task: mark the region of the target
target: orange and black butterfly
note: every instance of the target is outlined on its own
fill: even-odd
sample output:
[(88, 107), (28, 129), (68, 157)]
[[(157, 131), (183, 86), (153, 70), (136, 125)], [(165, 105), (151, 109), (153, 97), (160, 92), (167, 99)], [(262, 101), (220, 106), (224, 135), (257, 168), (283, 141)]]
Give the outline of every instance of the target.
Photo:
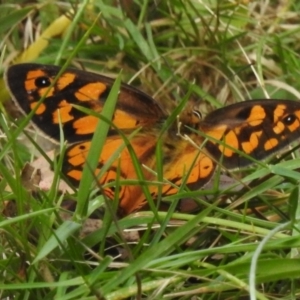
[[(217, 162), (221, 162), (224, 167), (230, 169), (248, 166), (253, 160), (261, 160), (300, 137), (300, 102), (288, 100), (255, 100), (238, 103), (213, 111), (202, 120), (198, 113), (189, 106), (180, 114), (181, 132), (190, 138), (186, 140), (178, 134), (178, 125), (173, 123), (162, 135), (161, 130), (168, 115), (158, 102), (144, 93), (128, 85), (122, 84), (112, 121), (114, 125), (109, 132), (95, 172), (96, 176), (107, 163), (118, 148), (125, 144), (118, 130), (128, 136), (138, 128), (137, 132), (130, 140), (130, 144), (140, 164), (148, 168), (143, 168), (144, 178), (149, 182), (157, 180), (155, 173), (149, 170), (156, 170), (156, 149), (158, 138), (162, 138), (163, 160), (163, 176), (165, 180), (160, 190), (162, 196), (175, 194), (180, 186), (184, 184), (191, 189), (200, 187), (209, 181), (214, 172)], [(43, 102), (36, 110), (31, 121), (49, 137), (59, 142), (61, 124), (65, 138), (70, 144), (64, 157), (63, 172), (73, 183), (79, 183), (91, 143), (91, 139), (99, 119), (96, 115), (86, 114), (72, 105), (79, 105), (100, 114), (114, 81), (101, 75), (73, 69), (68, 69), (57, 79), (60, 67), (35, 64), (19, 64), (8, 68), (6, 75), (6, 83), (14, 100), (25, 114), (29, 114), (36, 106), (41, 97), (45, 97)], [(107, 170), (98, 180), (108, 198), (114, 198), (114, 188), (104, 186), (117, 179), (126, 180), (137, 180), (138, 176), (128, 147), (124, 147), (118, 158), (111, 162)], [(141, 185), (121, 185), (118, 194), (121, 209), (126, 215), (144, 206), (146, 201)], [(158, 197), (158, 187), (154, 184), (148, 187), (153, 198)]]

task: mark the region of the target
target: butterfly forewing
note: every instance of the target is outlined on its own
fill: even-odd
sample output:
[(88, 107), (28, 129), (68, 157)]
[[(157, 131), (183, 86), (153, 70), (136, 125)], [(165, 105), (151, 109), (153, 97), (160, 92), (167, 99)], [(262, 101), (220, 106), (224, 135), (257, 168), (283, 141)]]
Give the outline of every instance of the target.
[[(87, 114), (76, 108), (72, 105), (78, 105), (100, 114), (109, 93), (114, 80), (100, 75), (78, 70), (67, 70), (63, 72), (61, 76), (57, 78), (60, 68), (55, 66), (32, 64), (19, 64), (9, 68), (6, 74), (6, 81), (14, 100), (25, 114), (29, 114), (36, 107), (39, 100), (45, 96), (44, 102), (40, 104), (32, 118), (33, 123), (40, 129), (46, 133), (52, 139), (59, 141), (59, 124), (62, 124), (66, 140), (71, 143), (86, 140), (91, 138), (95, 130), (96, 125), (99, 119), (96, 115)], [(123, 84), (114, 115), (113, 120), (114, 125), (120, 129), (127, 130), (131, 130), (140, 127), (150, 127), (164, 120), (166, 116), (162, 109), (154, 99), (140, 91), (128, 85)], [(114, 131), (112, 128), (111, 132), (113, 135)]]
[(216, 160), (221, 161), (226, 168), (236, 168), (246, 166), (256, 160), (259, 161), (280, 150), (293, 141), (300, 138), (300, 102), (288, 100), (265, 100), (255, 100), (238, 103), (215, 111), (208, 115), (201, 125), (200, 131), (204, 133), (208, 138), (205, 148)]

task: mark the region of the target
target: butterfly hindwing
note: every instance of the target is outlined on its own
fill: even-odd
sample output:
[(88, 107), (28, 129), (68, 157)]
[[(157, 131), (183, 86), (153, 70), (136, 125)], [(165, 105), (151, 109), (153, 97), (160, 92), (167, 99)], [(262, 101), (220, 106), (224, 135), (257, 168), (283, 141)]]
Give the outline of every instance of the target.
[[(136, 181), (136, 185), (128, 184), (127, 185), (121, 184), (118, 187), (118, 195), (121, 210), (127, 214), (141, 207), (145, 204), (145, 198), (141, 184), (137, 184), (137, 180), (142, 179), (137, 176), (137, 171), (133, 161), (133, 155), (136, 155), (141, 165), (145, 165), (152, 169), (155, 169), (155, 160), (156, 136), (140, 134), (133, 137), (130, 141), (130, 147), (126, 147), (124, 141), (120, 135), (108, 136), (102, 151), (96, 170), (94, 170), (95, 178), (98, 178), (97, 186), (110, 198), (114, 198), (115, 189), (115, 185), (109, 186), (110, 183), (115, 184), (116, 180), (123, 182), (127, 180)], [(63, 173), (77, 186), (82, 178), (82, 173), (91, 144), (91, 141), (80, 142), (70, 146), (67, 150), (64, 158)], [(151, 181), (154, 177), (153, 173), (147, 171), (143, 168), (144, 180)]]

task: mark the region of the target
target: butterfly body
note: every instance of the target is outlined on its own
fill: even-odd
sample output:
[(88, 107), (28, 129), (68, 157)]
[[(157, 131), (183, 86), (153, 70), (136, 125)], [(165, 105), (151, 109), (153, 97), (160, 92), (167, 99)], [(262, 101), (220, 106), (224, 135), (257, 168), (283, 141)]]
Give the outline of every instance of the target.
[[(300, 137), (300, 102), (288, 100), (255, 100), (238, 103), (213, 111), (202, 120), (189, 106), (182, 114), (181, 120), (182, 124), (180, 128), (174, 123), (162, 132), (163, 125), (169, 116), (164, 109), (151, 97), (128, 85), (122, 84), (112, 120), (113, 125), (109, 131), (95, 174), (106, 195), (111, 198), (115, 197), (116, 190), (112, 183), (118, 180), (122, 181), (127, 180), (134, 181), (129, 185), (119, 185), (117, 193), (122, 211), (127, 214), (138, 209), (144, 205), (146, 200), (144, 194), (143, 186), (133, 161), (132, 152), (136, 155), (143, 173), (144, 180), (148, 182), (150, 195), (156, 199), (159, 189), (163, 196), (176, 193), (181, 185), (185, 185), (191, 189), (203, 186), (211, 177), (218, 162), (230, 169), (246, 166), (254, 160), (261, 160)], [(96, 114), (100, 114), (113, 83), (112, 79), (88, 72), (69, 69), (56, 78), (61, 68), (54, 66), (31, 64), (21, 64), (10, 67), (6, 74), (7, 85), (15, 101), (26, 115), (35, 110), (32, 120), (35, 125), (53, 140), (59, 141), (60, 125), (62, 125), (65, 139), (70, 143), (65, 155), (62, 172), (74, 183), (79, 183), (91, 143), (90, 141), (99, 120)], [(162, 157), (164, 182), (158, 187), (155, 172), (157, 170), (155, 153), (159, 137), (162, 142)], [(95, 114), (86, 114), (75, 106), (80, 106), (95, 112)], [(125, 144), (120, 132), (129, 140), (130, 146)], [(43, 96), (44, 100), (37, 108), (37, 103)]]

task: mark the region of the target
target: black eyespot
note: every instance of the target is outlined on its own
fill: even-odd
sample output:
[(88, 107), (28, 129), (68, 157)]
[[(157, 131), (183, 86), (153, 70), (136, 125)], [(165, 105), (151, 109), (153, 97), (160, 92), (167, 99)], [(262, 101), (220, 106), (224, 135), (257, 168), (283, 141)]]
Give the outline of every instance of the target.
[(42, 77), (38, 77), (35, 81), (35, 83), (36, 87), (41, 88), (47, 87), (51, 85), (51, 83), (50, 78), (45, 76), (40, 76)]
[(283, 123), (286, 125), (290, 125), (294, 123), (296, 119), (295, 115), (291, 114), (287, 116), (283, 119)]

